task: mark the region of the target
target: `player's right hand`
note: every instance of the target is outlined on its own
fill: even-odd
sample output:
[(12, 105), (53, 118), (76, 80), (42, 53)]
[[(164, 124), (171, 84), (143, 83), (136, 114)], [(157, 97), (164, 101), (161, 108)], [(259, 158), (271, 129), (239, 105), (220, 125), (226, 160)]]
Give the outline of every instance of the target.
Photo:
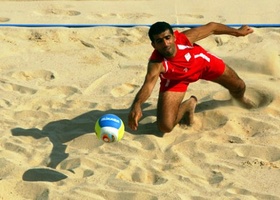
[(142, 116), (142, 111), (140, 107), (133, 107), (130, 112), (128, 116), (128, 126), (133, 130), (137, 130), (138, 127), (138, 123), (140, 119)]

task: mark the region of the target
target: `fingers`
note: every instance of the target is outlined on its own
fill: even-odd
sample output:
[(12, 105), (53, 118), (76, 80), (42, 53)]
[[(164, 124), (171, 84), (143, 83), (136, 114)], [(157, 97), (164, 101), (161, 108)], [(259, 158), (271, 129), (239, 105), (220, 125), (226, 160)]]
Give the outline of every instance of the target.
[(142, 117), (142, 113), (140, 112), (133, 112), (131, 111), (128, 118), (128, 126), (133, 130), (137, 130), (138, 126), (138, 122), (141, 117)]
[(245, 25), (244, 28), (248, 34), (253, 32), (253, 29), (247, 25)]
[(245, 36), (254, 32), (254, 30), (250, 27), (248, 25), (244, 25), (239, 28), (240, 32), (240, 36)]
[(137, 130), (138, 126), (138, 124), (137, 120), (134, 119), (136, 118), (130, 117), (129, 116), (128, 123), (129, 127), (133, 130)]
[(130, 128), (135, 131), (138, 129), (138, 123), (134, 121), (134, 122), (130, 124)]

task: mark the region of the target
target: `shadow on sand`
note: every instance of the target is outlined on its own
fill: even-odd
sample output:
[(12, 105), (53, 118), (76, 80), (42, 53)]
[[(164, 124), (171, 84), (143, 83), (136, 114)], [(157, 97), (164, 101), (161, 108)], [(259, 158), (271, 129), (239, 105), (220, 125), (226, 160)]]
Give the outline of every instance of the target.
[[(78, 116), (72, 119), (64, 119), (56, 121), (53, 121), (45, 125), (42, 129), (34, 128), (26, 129), (18, 127), (11, 130), (13, 136), (24, 136), (33, 137), (34, 139), (47, 138), (49, 139), (53, 146), (52, 150), (49, 156), (50, 160), (46, 168), (35, 168), (27, 170), (23, 175), (23, 180), (28, 181), (45, 181), (52, 182), (61, 180), (67, 178), (67, 176), (59, 172), (52, 170), (56, 168), (60, 163), (68, 157), (68, 153), (65, 152), (67, 147), (66, 143), (76, 138), (85, 134), (92, 133), (94, 134), (94, 126), (99, 117), (105, 114), (110, 113), (118, 115), (123, 121), (127, 128), (127, 117), (129, 109), (116, 110), (112, 109), (105, 111), (93, 110)], [(158, 137), (162, 137), (164, 135), (157, 128), (156, 121), (151, 123), (141, 124), (137, 131), (126, 130), (127, 133), (137, 135), (154, 135)], [(217, 107), (231, 105), (230, 101), (220, 101), (212, 100), (210, 101), (203, 102), (197, 105), (196, 112), (202, 112), (206, 110), (210, 110)], [(150, 106), (149, 104), (143, 104), (143, 118), (149, 116), (156, 116), (156, 109), (144, 111)]]
[[(110, 113), (118, 115), (123, 121), (127, 128), (127, 117), (129, 109), (116, 110), (112, 109), (105, 111), (93, 110), (78, 116), (72, 119), (64, 119), (50, 122), (44, 126), (41, 130), (37, 128), (32, 128), (26, 129), (19, 127), (12, 129), (11, 132), (13, 136), (25, 136), (32, 137), (35, 139), (48, 138), (53, 146), (52, 150), (49, 156), (50, 160), (46, 168), (36, 168), (27, 170), (23, 175), (23, 180), (28, 181), (47, 181), (49, 182), (58, 181), (66, 178), (67, 176), (56, 171), (49, 169), (51, 168), (55, 169), (60, 163), (68, 157), (68, 153), (65, 152), (67, 147), (66, 143), (76, 138), (85, 134), (92, 133), (94, 134), (94, 129), (95, 123), (98, 119), (100, 117), (105, 114)], [(157, 129), (156, 123), (149, 123), (139, 127), (138, 131), (132, 131), (128, 128), (127, 133), (138, 135), (147, 134), (152, 134), (161, 137), (162, 135)], [(155, 110), (150, 110), (148, 111), (143, 111), (143, 116), (155, 115)], [(146, 104), (142, 107), (147, 108), (150, 104)]]

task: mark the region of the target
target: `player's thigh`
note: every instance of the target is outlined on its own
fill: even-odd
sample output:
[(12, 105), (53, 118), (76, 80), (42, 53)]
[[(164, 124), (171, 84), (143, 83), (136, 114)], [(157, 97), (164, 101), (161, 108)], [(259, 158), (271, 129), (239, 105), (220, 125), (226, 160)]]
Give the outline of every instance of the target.
[(233, 69), (226, 65), (226, 67), (224, 73), (219, 77), (212, 81), (218, 83), (226, 88), (230, 90), (233, 89), (241, 87), (244, 83), (243, 81), (237, 74)]
[(167, 92), (162, 92), (159, 94), (158, 105), (157, 113), (158, 123), (161, 124), (165, 124), (172, 125), (175, 123), (180, 105), (184, 97), (185, 93), (186, 92), (179, 92), (165, 91)]

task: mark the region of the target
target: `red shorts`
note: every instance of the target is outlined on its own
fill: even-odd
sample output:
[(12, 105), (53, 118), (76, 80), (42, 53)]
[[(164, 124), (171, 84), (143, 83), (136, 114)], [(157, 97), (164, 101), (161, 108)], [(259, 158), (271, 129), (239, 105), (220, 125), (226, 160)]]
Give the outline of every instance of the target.
[(160, 92), (170, 91), (179, 92), (186, 92), (188, 87), (189, 83), (194, 82), (200, 79), (208, 80), (210, 81), (214, 80), (223, 74), (223, 73), (225, 69), (225, 64), (222, 59), (219, 58), (209, 53), (208, 52), (206, 56), (210, 58), (210, 62), (204, 62), (197, 65), (196, 73), (193, 74), (191, 78), (187, 77), (186, 76), (186, 80), (167, 79), (161, 78), (160, 88)]

